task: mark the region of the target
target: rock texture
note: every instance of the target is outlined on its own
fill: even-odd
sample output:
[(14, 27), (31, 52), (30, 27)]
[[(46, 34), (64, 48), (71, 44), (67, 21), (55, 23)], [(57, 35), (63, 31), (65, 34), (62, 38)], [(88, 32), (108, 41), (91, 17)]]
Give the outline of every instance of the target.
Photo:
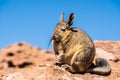
[(45, 51), (37, 47), (31, 46), (28, 44), (24, 42), (18, 43), (11, 45), (8, 46), (3, 49), (0, 50), (0, 80), (120, 80), (120, 41), (94, 41), (96, 48), (96, 57), (94, 58), (101, 57), (102, 57), (108, 60), (111, 66), (112, 70), (111, 74), (106, 76), (93, 74), (88, 73), (82, 74), (72, 74), (57, 66), (55, 64), (56, 59), (54, 54), (53, 51)]

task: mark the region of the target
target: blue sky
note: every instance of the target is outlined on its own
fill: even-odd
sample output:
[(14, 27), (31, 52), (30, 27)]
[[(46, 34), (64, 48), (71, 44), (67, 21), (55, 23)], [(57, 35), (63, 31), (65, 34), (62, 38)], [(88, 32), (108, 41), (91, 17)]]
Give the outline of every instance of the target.
[[(80, 28), (87, 32), (93, 40), (120, 40), (120, 0), (0, 0), (0, 48), (3, 48), (8, 45), (11, 44), (24, 41), (34, 46), (35, 46), (39, 47), (43, 49), (47, 49), (48, 44), (55, 26), (59, 21), (60, 14), (63, 12), (65, 13), (65, 19), (67, 20), (68, 17), (71, 12), (75, 13), (76, 17), (73, 26), (76, 27)], [(51, 49), (51, 44), (49, 48)]]

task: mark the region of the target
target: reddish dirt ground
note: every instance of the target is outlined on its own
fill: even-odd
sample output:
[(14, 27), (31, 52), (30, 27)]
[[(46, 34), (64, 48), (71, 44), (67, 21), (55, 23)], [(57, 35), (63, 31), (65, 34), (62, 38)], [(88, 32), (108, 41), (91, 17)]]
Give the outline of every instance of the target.
[(8, 46), (0, 50), (0, 80), (120, 80), (120, 41), (94, 41), (94, 43), (96, 47), (96, 58), (98, 57), (102, 57), (106, 59), (110, 64), (112, 69), (111, 74), (106, 76), (93, 74), (88, 73), (82, 74), (72, 74), (57, 66), (55, 64), (56, 59), (54, 54), (53, 51), (45, 51), (37, 47), (31, 46), (28, 44), (24, 42), (18, 43), (11, 45)]

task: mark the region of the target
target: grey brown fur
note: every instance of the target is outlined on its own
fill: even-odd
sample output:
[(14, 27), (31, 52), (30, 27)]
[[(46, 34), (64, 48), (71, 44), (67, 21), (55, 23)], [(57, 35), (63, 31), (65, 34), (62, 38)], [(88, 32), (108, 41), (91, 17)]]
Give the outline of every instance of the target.
[(91, 39), (83, 30), (76, 28), (72, 28), (73, 21), (75, 17), (74, 13), (71, 13), (66, 22), (64, 20), (64, 14), (63, 12), (60, 19), (60, 23), (56, 26), (52, 36), (52, 42), (54, 50), (57, 60), (57, 64), (58, 64), (62, 67), (69, 71), (74, 73), (79, 72), (87, 72), (99, 74), (108, 74), (112, 71), (111, 70), (109, 63), (104, 59), (100, 58), (96, 59), (96, 63), (94, 65), (93, 62), (95, 55), (95, 47)]

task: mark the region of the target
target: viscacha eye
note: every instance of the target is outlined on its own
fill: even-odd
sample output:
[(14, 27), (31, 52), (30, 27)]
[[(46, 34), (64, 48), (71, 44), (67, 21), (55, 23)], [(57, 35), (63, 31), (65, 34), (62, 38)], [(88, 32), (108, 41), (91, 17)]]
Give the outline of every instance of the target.
[(65, 29), (60, 29), (63, 31), (65, 31)]

